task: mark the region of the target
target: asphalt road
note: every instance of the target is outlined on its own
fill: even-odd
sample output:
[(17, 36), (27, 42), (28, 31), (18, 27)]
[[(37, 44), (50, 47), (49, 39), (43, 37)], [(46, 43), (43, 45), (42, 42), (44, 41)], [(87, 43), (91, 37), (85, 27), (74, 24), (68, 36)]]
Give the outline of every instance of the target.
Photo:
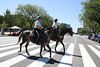
[(40, 46), (38, 45), (34, 45), (36, 44), (30, 43), (30, 44), (28, 48), (28, 50), (30, 54), (30, 56), (28, 56), (25, 52), (25, 45), (23, 45), (22, 52), (20, 53), (18, 53), (19, 49), (19, 44), (17, 45), (14, 44), (17, 43), (18, 39), (18, 37), (16, 36), (0, 37), (0, 67), (100, 67), (100, 43), (95, 42), (88, 39), (86, 38), (88, 37), (83, 36), (75, 35), (71, 37), (72, 36), (65, 35), (64, 42), (66, 50), (66, 52), (67, 53), (63, 54), (62, 44), (61, 46), (60, 42), (57, 48), (58, 53), (57, 53), (54, 51), (55, 43), (54, 41), (51, 41), (50, 44), (52, 51), (52, 59), (49, 58), (49, 53), (48, 51), (44, 51), (42, 52), (43, 58), (40, 58), (39, 54), (40, 50)]

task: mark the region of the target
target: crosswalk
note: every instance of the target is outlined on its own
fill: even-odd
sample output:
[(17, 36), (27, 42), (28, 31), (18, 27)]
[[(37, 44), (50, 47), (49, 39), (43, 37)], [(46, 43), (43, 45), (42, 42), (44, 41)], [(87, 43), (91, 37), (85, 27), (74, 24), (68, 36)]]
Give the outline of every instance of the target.
[[(49, 58), (50, 55), (48, 51), (43, 51), (42, 53), (43, 57), (42, 59), (39, 55), (40, 50), (40, 46), (38, 45), (37, 45), (30, 43), (29, 47), (28, 48), (30, 55), (28, 55), (26, 54), (24, 45), (22, 49), (23, 49), (21, 53), (20, 54), (18, 53), (19, 49), (19, 44), (17, 45), (13, 44), (15, 43), (2, 44), (4, 43), (0, 44), (0, 67), (47, 67), (46, 64), (47, 66), (49, 61), (50, 63), (51, 58)], [(76, 50), (79, 51), (80, 51), (82, 61), (80, 62), (82, 62), (84, 66), (81, 67), (98, 67), (98, 66), (94, 60), (96, 59), (92, 58), (92, 57), (89, 52), (89, 49), (92, 53), (92, 54), (96, 55), (100, 62), (100, 46), (96, 45), (95, 46), (93, 45), (87, 45), (81, 44), (69, 43), (71, 44), (64, 43), (65, 45), (66, 50), (65, 54), (62, 54), (56, 53), (54, 49), (56, 42), (50, 42), (50, 44), (49, 44), (52, 49), (52, 59), (55, 60), (57, 60), (55, 61), (59, 63), (55, 63), (52, 65), (53, 64), (50, 64), (54, 67), (73, 67), (74, 63), (73, 65), (73, 60), (75, 61), (73, 58), (74, 56), (75, 58), (74, 53), (76, 48), (75, 47), (77, 44), (79, 48), (79, 49)], [(59, 52), (62, 52), (63, 53), (62, 45), (59, 44), (57, 48), (58, 53)], [(57, 59), (53, 58), (56, 56)], [(61, 61), (56, 61), (59, 59)], [(53, 65), (57, 64), (55, 65), (57, 66), (53, 66)], [(88, 50), (86, 49), (89, 48)], [(59, 57), (60, 55), (60, 59)], [(13, 49), (14, 48), (16, 49)], [(77, 59), (76, 61), (77, 62)]]

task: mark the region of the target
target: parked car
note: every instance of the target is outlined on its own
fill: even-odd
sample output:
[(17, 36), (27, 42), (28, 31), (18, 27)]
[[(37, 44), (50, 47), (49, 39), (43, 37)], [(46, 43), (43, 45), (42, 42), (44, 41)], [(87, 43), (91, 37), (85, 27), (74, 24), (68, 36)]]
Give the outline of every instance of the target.
[(88, 39), (90, 39), (92, 35), (93, 34), (89, 34), (88, 37)]
[(93, 35), (89, 38), (94, 41), (97, 36), (98, 35), (92, 34)]
[(14, 31), (12, 35), (14, 36), (18, 36), (22, 31), (23, 30), (17, 30), (19, 31)]
[(100, 42), (100, 35), (97, 35), (97, 37), (95, 37), (95, 42), (96, 40), (99, 44)]

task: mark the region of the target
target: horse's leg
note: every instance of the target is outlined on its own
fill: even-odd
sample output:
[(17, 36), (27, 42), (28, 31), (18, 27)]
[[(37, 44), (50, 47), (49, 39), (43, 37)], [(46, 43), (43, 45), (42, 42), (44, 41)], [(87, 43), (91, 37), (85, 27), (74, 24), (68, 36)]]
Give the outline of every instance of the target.
[(20, 43), (20, 51), (19, 49), (18, 53), (21, 52), (22, 48), (22, 45), (26, 42), (22, 41), (24, 42)]
[(42, 43), (41, 45), (40, 52), (40, 57), (42, 57), (42, 55), (41, 55), (43, 47), (44, 47)]
[(65, 47), (63, 42), (61, 40), (60, 42), (63, 46), (64, 54), (65, 52)]
[(28, 52), (27, 48), (28, 48), (29, 43), (28, 40), (25, 46), (26, 50), (26, 52), (29, 56), (30, 54)]
[(51, 49), (49, 45), (50, 44), (46, 45), (48, 48), (50, 52), (50, 59), (51, 57)]
[(55, 49), (56, 53), (58, 51), (56, 49), (59, 42), (57, 40), (56, 43)]
[(44, 51), (46, 51), (45, 45), (44, 47)]

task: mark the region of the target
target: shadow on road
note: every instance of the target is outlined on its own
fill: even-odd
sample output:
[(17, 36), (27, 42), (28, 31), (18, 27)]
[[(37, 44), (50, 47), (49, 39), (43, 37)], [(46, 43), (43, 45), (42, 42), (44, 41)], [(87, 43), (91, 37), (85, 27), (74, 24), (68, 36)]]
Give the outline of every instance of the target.
[[(37, 56), (27, 56), (27, 55), (19, 54), (27, 58), (27, 59), (30, 59), (30, 60), (36, 60), (40, 62), (43, 62), (47, 64), (55, 64), (55, 63), (59, 63), (64, 65), (72, 66), (72, 64), (69, 63), (61, 62), (61, 61), (58, 61), (52, 58), (51, 59), (47, 57), (43, 57), (42, 59), (41, 57), (37, 57)], [(59, 55), (65, 55), (65, 56), (74, 56), (74, 57), (79, 57), (79, 58), (82, 58), (82, 56), (79, 56), (79, 55), (72, 55), (72, 54), (64, 53), (64, 52), (58, 52), (57, 53), (55, 51), (52, 51), (52, 53), (59, 54)], [(50, 52), (48, 51), (48, 52)], [(47, 63), (46, 62), (47, 62)]]

